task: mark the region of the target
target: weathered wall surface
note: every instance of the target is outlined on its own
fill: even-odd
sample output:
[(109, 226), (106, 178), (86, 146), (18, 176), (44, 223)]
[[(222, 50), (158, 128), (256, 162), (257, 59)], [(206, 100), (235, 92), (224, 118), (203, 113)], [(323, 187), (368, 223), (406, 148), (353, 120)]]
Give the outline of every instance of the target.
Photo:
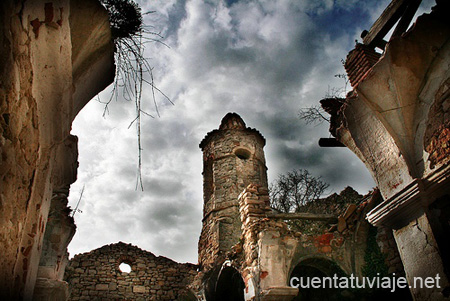
[(202, 270), (209, 270), (214, 263), (224, 259), (225, 253), (238, 242), (241, 236), (241, 225), (239, 221), (238, 196), (249, 183), (259, 183), (267, 188), (267, 176), (263, 148), (265, 144), (265, 139), (258, 131), (247, 127), (241, 117), (235, 113), (229, 113), (223, 118), (219, 129), (207, 134), (200, 145), (203, 152), (204, 168), (203, 174), (204, 178), (204, 202), (203, 225), (199, 243), (199, 264)]
[(324, 107), (333, 114), (332, 118), (335, 122), (330, 130), (332, 134), (353, 151), (367, 165), (385, 200), (367, 214), (368, 221), (374, 225), (387, 227), (394, 230), (394, 236), (409, 284), (413, 285), (414, 277), (435, 277), (438, 273), (441, 278), (439, 287), (429, 288), (413, 288), (411, 292), (416, 300), (443, 300), (450, 296), (449, 247), (448, 238), (450, 231), (448, 224), (448, 214), (442, 201), (446, 201), (450, 192), (450, 127), (449, 115), (450, 87), (450, 24), (448, 20), (449, 1), (437, 1), (430, 14), (421, 15), (407, 32), (392, 36), (379, 60), (371, 63), (367, 68), (354, 68), (363, 61), (354, 60), (355, 54), (366, 55), (359, 46), (348, 55), (346, 65), (354, 91), (342, 102), (336, 106), (326, 101)]
[(37, 278), (33, 296), (33, 300), (65, 300), (69, 297), (68, 290), (68, 284), (63, 279), (65, 268), (68, 262), (68, 255), (67, 247), (75, 233), (76, 227), (72, 216), (70, 216), (71, 209), (67, 206), (68, 201), (69, 187), (65, 187), (57, 190), (53, 190), (53, 194), (44, 237)]
[[(448, 37), (450, 30), (448, 23), (437, 9), (431, 14), (419, 17), (414, 27), (404, 35), (393, 38), (387, 46), (383, 55), (378, 62), (366, 53), (368, 46), (358, 44), (349, 54), (345, 63), (354, 91), (333, 115), (340, 118), (340, 125), (334, 128), (332, 133), (360, 157), (372, 174), (383, 196), (387, 200), (406, 188), (417, 178), (423, 178), (437, 171), (435, 167), (448, 164), (449, 118), (449, 49)], [(448, 9), (442, 0), (442, 12)], [(367, 62), (358, 58), (367, 56)]]
[[(385, 200), (392, 198), (406, 189), (417, 179), (423, 178), (429, 181), (437, 181), (428, 178), (439, 172), (439, 167), (446, 168), (449, 158), (448, 142), (449, 138), (449, 76), (450, 45), (448, 39), (450, 27), (441, 12), (436, 9), (432, 14), (420, 16), (412, 29), (400, 37), (393, 38), (387, 46), (384, 56), (367, 72), (353, 76), (361, 76), (352, 94), (338, 112), (342, 117), (341, 127), (336, 131), (336, 136), (363, 160), (372, 174)], [(346, 64), (352, 64), (350, 53)], [(449, 9), (442, 2), (442, 11)], [(359, 51), (358, 46), (353, 52)]]
[[(446, 283), (445, 275), (442, 271), (443, 263), (440, 257), (438, 246), (425, 214), (403, 228), (394, 231), (394, 235), (397, 242), (402, 259), (406, 269), (406, 275), (409, 280), (415, 277), (423, 277), (423, 279), (431, 275), (435, 276), (439, 273), (444, 280), (440, 281), (439, 285), (441, 289), (445, 287)], [(420, 287), (412, 287), (411, 291), (416, 300), (442, 300), (444, 299), (440, 291), (433, 287), (430, 289), (424, 289)]]
[[(2, 255), (0, 259), (0, 295), (8, 300), (20, 298), (31, 299), (35, 285), (46, 226), (53, 190), (69, 185), (76, 179), (76, 148), (62, 157), (58, 154), (67, 152), (66, 141), (72, 139), (70, 135), (71, 123), (78, 112), (91, 97), (105, 88), (114, 78), (113, 48), (107, 13), (96, 0), (71, 1), (67, 0), (48, 1), (34, 0), (18, 1), (6, 0), (0, 4), (0, 129), (0, 145), (1, 149), (0, 164), (0, 243), (2, 247)], [(81, 40), (94, 46), (86, 52), (77, 56), (79, 63), (91, 57), (93, 50), (99, 50), (91, 64), (81, 64), (74, 69), (72, 53), (78, 53), (83, 45), (76, 43)], [(83, 95), (75, 95), (82, 83), (78, 79), (91, 83)], [(74, 3), (87, 6), (87, 10), (73, 11), (79, 17), (73, 18), (72, 9)], [(97, 68), (105, 73), (89, 76), (92, 68)], [(79, 40), (73, 39), (72, 30), (79, 35)], [(84, 32), (75, 31), (82, 23)], [(91, 12), (95, 12), (97, 18), (92, 18)]]
[[(377, 235), (376, 231), (365, 219), (366, 213), (383, 200), (378, 190), (364, 197), (349, 187), (338, 194), (306, 204), (301, 212), (317, 216), (327, 214), (338, 222), (333, 226), (323, 221), (307, 220), (289, 220), (289, 214), (276, 214), (270, 207), (263, 147), (264, 139), (258, 131), (246, 127), (242, 119), (236, 113), (229, 113), (224, 118), (218, 130), (214, 130), (207, 135), (200, 145), (203, 151), (204, 167), (204, 215), (202, 232), (199, 243), (199, 256), (200, 270), (190, 287), (198, 296), (202, 296), (209, 300), (219, 300), (223, 293), (227, 293), (234, 298), (244, 298), (240, 289), (238, 278), (242, 280), (246, 300), (289, 300), (298, 294), (298, 290), (289, 286), (289, 280), (298, 266), (314, 268), (328, 276), (338, 273), (360, 277), (366, 275), (365, 271), (372, 267), (366, 261), (367, 253), (378, 258), (386, 273), (404, 274), (399, 255), (392, 234), (381, 231)], [(368, 249), (369, 235), (371, 244)]]
[[(187, 294), (186, 286), (192, 281), (197, 272), (197, 266), (193, 264), (180, 264), (162, 256), (158, 257), (133, 245), (120, 242), (105, 246), (87, 253), (76, 255), (70, 262), (65, 274), (70, 288), (70, 300), (112, 300), (116, 299), (127, 300), (176, 300)], [(131, 266), (131, 273), (120, 272), (119, 265), (124, 262)]]
[[(345, 272), (363, 276), (366, 263), (365, 261), (367, 244), (367, 238), (370, 236), (376, 243), (384, 257), (387, 270), (389, 274), (395, 273), (396, 276), (404, 275), (404, 270), (396, 244), (391, 229), (384, 227), (373, 228), (365, 219), (365, 214), (382, 201), (378, 188), (365, 196), (361, 195), (350, 187), (347, 187), (338, 194), (333, 194), (325, 198), (308, 203), (301, 208), (301, 212), (305, 212), (319, 214), (324, 213), (331, 214), (338, 217), (338, 223), (330, 227), (327, 223), (307, 220), (299, 221), (295, 221), (295, 228), (300, 230), (304, 237), (308, 237), (308, 239), (303, 239), (305, 242), (309, 240), (316, 246), (317, 250), (315, 254), (322, 255), (327, 254), (344, 269)], [(304, 252), (303, 256), (308, 256), (308, 252)]]
[[(372, 257), (376, 251), (386, 274), (396, 273), (396, 276), (404, 275), (403, 267), (392, 234), (383, 229), (374, 234), (364, 215), (380, 201), (380, 195), (378, 191), (363, 197), (349, 187), (340, 193), (312, 203), (308, 206), (307, 211), (323, 211), (323, 206), (329, 207), (324, 211), (335, 213), (339, 223), (330, 227), (323, 222), (302, 221), (294, 231), (293, 225), (282, 220), (287, 217), (277, 218), (270, 208), (267, 188), (251, 184), (239, 195), (239, 207), (242, 235), (239, 242), (228, 250), (225, 260), (216, 257), (216, 268), (209, 271), (201, 271), (191, 286), (192, 290), (213, 300), (218, 297), (220, 276), (224, 270), (232, 268), (239, 272), (245, 286), (245, 298), (259, 300), (289, 300), (298, 294), (298, 290), (289, 286), (289, 280), (299, 266), (313, 268), (330, 277), (336, 273), (341, 276), (353, 274), (357, 277), (367, 276), (365, 270), (375, 267), (366, 261), (368, 251)], [(378, 247), (368, 247), (370, 234), (373, 243)]]

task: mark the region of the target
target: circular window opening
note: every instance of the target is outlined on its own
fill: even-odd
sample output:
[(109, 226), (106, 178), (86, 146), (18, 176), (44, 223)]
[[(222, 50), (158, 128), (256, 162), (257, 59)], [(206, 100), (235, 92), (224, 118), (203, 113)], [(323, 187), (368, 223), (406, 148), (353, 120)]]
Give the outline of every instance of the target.
[(119, 266), (119, 270), (124, 273), (130, 273), (131, 271), (131, 266), (128, 264), (124, 262), (122, 262)]
[(234, 151), (234, 153), (237, 157), (241, 159), (246, 160), (250, 158), (251, 154), (249, 150), (243, 148), (239, 148)]

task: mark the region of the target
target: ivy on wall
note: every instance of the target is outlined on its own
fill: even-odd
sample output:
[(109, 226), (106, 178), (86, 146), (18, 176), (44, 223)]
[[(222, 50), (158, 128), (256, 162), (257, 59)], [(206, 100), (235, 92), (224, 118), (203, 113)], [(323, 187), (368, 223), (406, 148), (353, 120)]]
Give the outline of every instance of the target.
[(364, 258), (365, 262), (364, 266), (362, 268), (362, 272), (364, 276), (369, 277), (383, 277), (388, 275), (388, 268), (385, 262), (385, 255), (381, 251), (376, 241), (377, 229), (376, 227), (370, 226), (368, 232), (366, 248), (365, 254)]

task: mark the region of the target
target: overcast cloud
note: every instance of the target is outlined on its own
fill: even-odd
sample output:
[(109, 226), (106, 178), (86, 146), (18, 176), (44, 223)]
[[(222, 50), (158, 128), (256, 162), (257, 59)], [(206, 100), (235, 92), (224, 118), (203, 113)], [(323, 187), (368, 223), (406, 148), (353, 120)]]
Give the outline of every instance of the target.
[[(331, 185), (328, 194), (339, 192), (349, 184), (363, 195), (375, 185), (361, 161), (346, 148), (319, 148), (318, 138), (329, 136), (327, 123), (317, 126), (307, 125), (298, 118), (298, 109), (316, 104), (330, 88), (343, 86), (343, 80), (333, 76), (344, 72), (341, 61), (353, 47), (363, 29), (368, 29), (390, 1), (299, 0), (255, 1), (246, 0), (208, 1), (163, 0), (142, 3), (143, 11), (157, 11), (146, 16), (144, 21), (164, 36), (164, 41), (170, 48), (158, 43), (149, 44), (146, 51), (154, 70), (157, 86), (174, 102), (174, 106), (157, 95), (160, 118), (144, 118), (142, 123), (143, 171), (144, 193), (136, 189), (137, 145), (135, 127), (127, 128), (134, 117), (134, 104), (125, 102), (112, 103), (107, 118), (102, 118), (103, 105), (93, 99), (76, 118), (72, 133), (79, 137), (79, 161), (78, 180), (71, 188), (70, 205), (75, 208), (83, 185), (85, 189), (79, 208), (83, 211), (74, 215), (78, 230), (69, 248), (71, 255), (92, 250), (106, 244), (123, 241), (181, 262), (197, 262), (197, 245), (201, 227), (202, 211), (202, 153), (198, 146), (203, 137), (210, 131), (218, 127), (223, 116), (228, 112), (237, 112), (250, 127), (257, 128), (267, 139), (265, 150), (269, 181), (273, 181), (278, 175), (296, 168), (308, 169), (314, 176), (320, 176)], [(147, 87), (144, 93), (146, 111), (155, 115), (150, 91)], [(420, 10), (429, 9), (431, 1), (426, 1)]]

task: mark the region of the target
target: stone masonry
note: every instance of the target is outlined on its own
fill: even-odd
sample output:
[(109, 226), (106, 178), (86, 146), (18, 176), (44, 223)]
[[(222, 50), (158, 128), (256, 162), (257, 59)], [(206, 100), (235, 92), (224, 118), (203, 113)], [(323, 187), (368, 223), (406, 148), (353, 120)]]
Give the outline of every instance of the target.
[[(187, 294), (185, 287), (192, 281), (197, 272), (197, 266), (193, 264), (180, 264), (162, 256), (157, 256), (130, 244), (120, 242), (115, 244), (107, 245), (87, 253), (76, 255), (71, 261), (66, 270), (66, 279), (69, 283), (70, 289), (70, 300), (178, 300)], [(131, 268), (131, 273), (122, 272), (119, 268), (120, 263), (127, 263)]]
[(263, 149), (265, 142), (264, 137), (255, 129), (247, 128), (240, 116), (235, 113), (228, 113), (222, 120), (219, 129), (208, 133), (199, 146), (203, 150), (204, 169), (203, 173), (204, 181), (204, 202), (203, 225), (199, 243), (199, 265), (202, 270), (210, 270), (213, 263), (217, 263), (233, 245), (238, 242), (242, 234), (239, 219), (238, 196), (249, 183), (259, 183), (267, 188), (267, 179), (265, 161)]
[[(303, 297), (298, 289), (290, 287), (289, 280), (292, 275), (301, 275), (303, 268), (313, 269), (328, 276), (338, 273), (360, 277), (365, 276), (367, 250), (370, 229), (374, 229), (365, 219), (366, 213), (382, 201), (380, 192), (375, 190), (364, 197), (349, 187), (337, 194), (307, 204), (299, 214), (308, 214), (312, 216), (322, 216), (324, 212), (328, 217), (324, 220), (311, 219), (291, 220), (292, 215), (275, 212), (270, 205), (263, 148), (265, 140), (257, 130), (246, 127), (240, 116), (235, 113), (229, 113), (224, 117), (218, 130), (210, 131), (201, 144), (204, 157), (204, 212), (203, 227), (199, 242), (199, 265), (177, 263), (164, 257), (157, 257), (151, 253), (121, 242), (99, 248), (89, 253), (77, 255), (70, 261), (65, 277), (69, 284), (71, 300), (260, 300), (290, 300)], [(382, 227), (377, 234), (370, 237), (380, 249), (381, 265), (385, 266), (386, 273), (404, 275), (403, 267), (391, 233)], [(131, 265), (131, 273), (123, 272), (118, 268), (122, 262)], [(349, 300), (359, 300), (357, 295)]]
[[(301, 227), (293, 227), (289, 214), (279, 214), (270, 208), (267, 180), (263, 149), (264, 139), (258, 131), (246, 127), (244, 121), (235, 113), (229, 113), (224, 117), (218, 130), (211, 131), (200, 144), (204, 157), (204, 212), (203, 227), (199, 242), (199, 273), (189, 287), (201, 300), (289, 300), (301, 297), (298, 290), (289, 286), (289, 280), (294, 270), (301, 271), (303, 267), (313, 268), (331, 277), (335, 273), (352, 274), (358, 277), (364, 276), (367, 263), (365, 259), (370, 226), (365, 219), (366, 213), (383, 200), (378, 189), (366, 196), (359, 195), (356, 191), (348, 187), (338, 195), (334, 194), (327, 198), (314, 201), (305, 207), (305, 213), (318, 216), (324, 213), (334, 217), (333, 222), (327, 221), (302, 220), (295, 223)], [(393, 239), (384, 231), (380, 231), (379, 235), (372, 238), (381, 246), (380, 255), (390, 273), (403, 274), (403, 269)], [(240, 278), (245, 289), (241, 290), (236, 278)], [(352, 300), (358, 300), (356, 295)]]

